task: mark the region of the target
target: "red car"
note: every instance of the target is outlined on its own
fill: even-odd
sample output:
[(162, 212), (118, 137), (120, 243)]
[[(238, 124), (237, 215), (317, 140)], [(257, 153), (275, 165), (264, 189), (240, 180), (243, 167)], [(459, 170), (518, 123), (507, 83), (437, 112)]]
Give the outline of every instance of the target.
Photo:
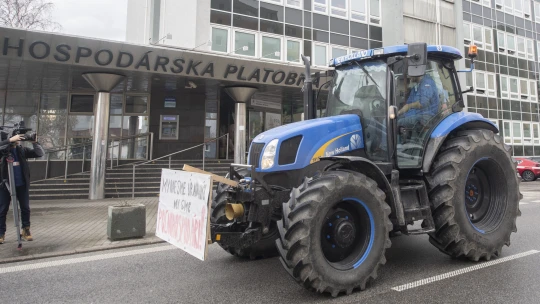
[(540, 177), (540, 163), (537, 162), (526, 158), (514, 158), (517, 162), (517, 169), (520, 176), (522, 177), (524, 181), (533, 181)]

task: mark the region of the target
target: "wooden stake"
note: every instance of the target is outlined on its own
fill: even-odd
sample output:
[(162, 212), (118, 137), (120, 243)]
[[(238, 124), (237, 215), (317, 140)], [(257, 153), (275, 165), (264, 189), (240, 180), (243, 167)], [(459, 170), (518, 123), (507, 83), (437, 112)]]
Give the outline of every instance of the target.
[(227, 178), (216, 175), (211, 173), (188, 165), (184, 165), (183, 168), (184, 171), (193, 172), (210, 175), (212, 176), (212, 181), (214, 182), (218, 182), (229, 185), (234, 187), (238, 187), (238, 182), (235, 181)]

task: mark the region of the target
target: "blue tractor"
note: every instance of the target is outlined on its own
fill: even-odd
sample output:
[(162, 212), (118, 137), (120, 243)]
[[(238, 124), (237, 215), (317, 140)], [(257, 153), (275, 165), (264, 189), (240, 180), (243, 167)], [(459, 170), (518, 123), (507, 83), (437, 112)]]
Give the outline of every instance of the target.
[[(211, 218), (211, 238), (224, 249), (239, 257), (256, 258), (278, 255), (285, 269), (295, 280), (308, 289), (334, 296), (364, 289), (368, 281), (377, 277), (378, 268), (386, 262), (385, 252), (391, 245), (390, 235), (428, 234), (430, 242), (442, 252), (453, 257), (464, 257), (474, 261), (500, 256), (503, 245), (510, 245), (510, 234), (516, 231), (516, 218), (519, 214), (519, 184), (509, 146), (505, 145), (494, 123), (478, 114), (463, 112), (464, 100), (454, 62), (463, 58), (461, 53), (453, 47), (417, 43), (363, 51), (330, 60), (332, 79), (328, 88), (328, 98), (324, 116), (317, 119), (308, 59), (304, 57), (306, 68), (304, 102), (305, 120), (268, 130), (255, 138), (251, 144), (247, 164), (231, 164), (229, 178), (239, 181), (238, 187), (219, 185), (212, 205)], [(469, 73), (474, 67), (475, 45), (468, 49), (472, 64)]]

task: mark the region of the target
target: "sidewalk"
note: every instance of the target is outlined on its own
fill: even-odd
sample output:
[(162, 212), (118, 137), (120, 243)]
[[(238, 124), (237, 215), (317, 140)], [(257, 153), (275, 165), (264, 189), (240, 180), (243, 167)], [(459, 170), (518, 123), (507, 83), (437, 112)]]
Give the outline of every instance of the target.
[(110, 241), (107, 236), (108, 206), (120, 203), (127, 199), (81, 200), (51, 201), (31, 201), (31, 230), (34, 240), (30, 242), (23, 241), (22, 251), (17, 250), (17, 241), (13, 218), (13, 210), (9, 210), (6, 224), (7, 228), (5, 244), (0, 244), (0, 264), (11, 262), (71, 254), (117, 248), (163, 242), (155, 236), (156, 218), (158, 203), (158, 197), (150, 198), (135, 198), (129, 202), (146, 204), (146, 236), (142, 238), (117, 241)]

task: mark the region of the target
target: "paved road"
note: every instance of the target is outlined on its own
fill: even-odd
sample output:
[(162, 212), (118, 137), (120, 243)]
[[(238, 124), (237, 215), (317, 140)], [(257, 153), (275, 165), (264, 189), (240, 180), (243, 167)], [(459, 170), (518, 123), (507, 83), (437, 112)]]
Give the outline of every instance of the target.
[[(2, 303), (149, 303), (296, 303), (462, 303), (466, 302), (493, 303), (538, 303), (540, 295), (540, 237), (537, 226), (540, 221), (540, 182), (522, 184), (524, 199), (520, 207), (523, 214), (518, 221), (518, 233), (513, 235), (511, 247), (504, 248), (502, 257), (489, 264), (477, 264), (461, 260), (453, 260), (440, 253), (428, 243), (426, 236), (397, 237), (392, 239), (392, 247), (387, 253), (387, 264), (381, 269), (379, 278), (364, 291), (336, 298), (314, 294), (297, 285), (286, 273), (277, 259), (245, 261), (232, 257), (215, 245), (210, 246), (208, 261), (202, 262), (168, 245), (159, 245), (73, 256), (13, 264), (0, 265), (0, 293)], [(391, 289), (426, 278), (425, 285), (400, 291)], [(447, 273), (456, 275), (446, 279), (435, 277)], [(491, 266), (471, 270), (466, 267), (477, 266)]]

